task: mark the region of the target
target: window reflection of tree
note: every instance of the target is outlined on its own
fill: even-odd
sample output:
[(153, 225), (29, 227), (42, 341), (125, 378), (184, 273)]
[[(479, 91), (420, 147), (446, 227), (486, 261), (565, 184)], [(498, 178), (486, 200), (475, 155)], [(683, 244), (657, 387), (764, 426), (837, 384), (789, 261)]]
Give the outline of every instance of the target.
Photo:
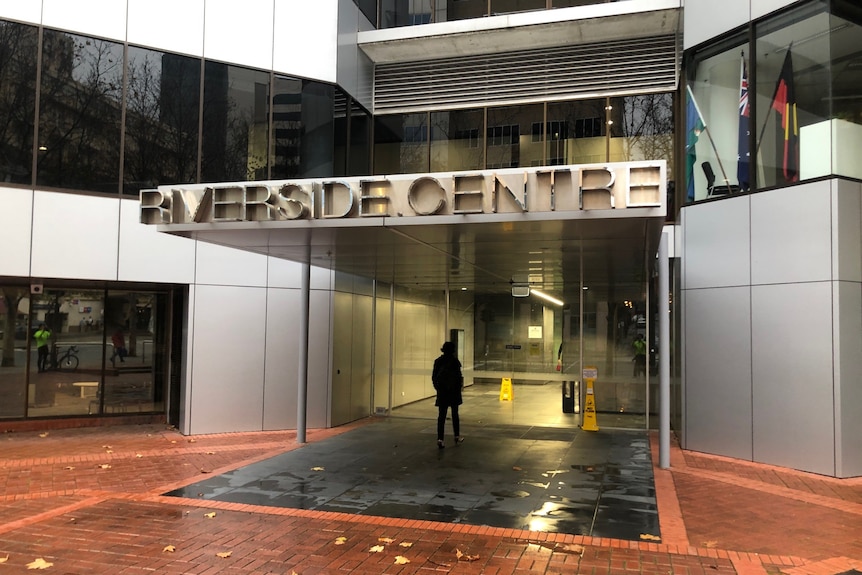
[(0, 182), (30, 183), (32, 174), (32, 149), (33, 121), (35, 109), (36, 60), (38, 36), (35, 28), (9, 22), (0, 22)]
[(673, 173), (673, 135), (674, 129), (673, 106), (673, 98), (671, 94), (645, 94), (612, 99), (611, 117), (613, 121), (611, 135), (615, 138), (622, 138), (620, 151), (622, 155), (617, 161), (627, 161), (664, 159), (668, 161), (668, 173)]
[(45, 30), (43, 40), (40, 106), (38, 182), (47, 185), (110, 192), (116, 192), (119, 172), (119, 150), (115, 142), (119, 141), (123, 71), (122, 46), (116, 43)]
[(124, 174), (127, 192), (136, 194), (140, 188), (170, 183), (187, 183), (195, 181), (196, 173), (200, 69), (200, 61), (191, 58), (138, 49), (130, 48), (129, 53)]

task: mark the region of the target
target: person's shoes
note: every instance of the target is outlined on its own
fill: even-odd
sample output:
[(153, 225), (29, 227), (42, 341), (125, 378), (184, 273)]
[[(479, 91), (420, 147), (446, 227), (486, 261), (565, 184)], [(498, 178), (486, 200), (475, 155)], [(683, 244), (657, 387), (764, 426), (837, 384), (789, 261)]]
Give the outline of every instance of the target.
[(437, 443), (438, 449), (444, 449), (445, 447), (443, 440), (437, 440)]
[(463, 443), (464, 439), (464, 437), (462, 436), (456, 436), (455, 440), (455, 444), (457, 445)]

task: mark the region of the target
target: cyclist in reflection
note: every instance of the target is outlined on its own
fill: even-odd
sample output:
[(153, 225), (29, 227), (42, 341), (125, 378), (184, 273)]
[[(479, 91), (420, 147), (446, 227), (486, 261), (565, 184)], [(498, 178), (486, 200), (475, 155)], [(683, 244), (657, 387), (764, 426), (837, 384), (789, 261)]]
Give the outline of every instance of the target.
[(37, 364), (38, 372), (42, 372), (46, 371), (49, 358), (49, 349), (48, 342), (52, 334), (52, 332), (42, 323), (39, 328), (34, 334), (33, 337), (36, 341), (38, 355), (37, 360)]

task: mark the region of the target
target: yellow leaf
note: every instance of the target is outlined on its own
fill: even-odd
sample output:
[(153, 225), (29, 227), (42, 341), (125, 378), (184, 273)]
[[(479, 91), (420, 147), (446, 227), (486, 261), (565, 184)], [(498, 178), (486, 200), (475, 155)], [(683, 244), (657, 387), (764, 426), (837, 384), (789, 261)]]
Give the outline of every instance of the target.
[(0, 564), (3, 563), (7, 562), (9, 558), (9, 557), (8, 553), (5, 558), (0, 558)]
[(111, 467), (111, 465), (109, 464), (102, 464), (98, 466), (98, 467), (102, 469), (110, 469)]
[(176, 548), (172, 545), (168, 545), (163, 548), (163, 552), (171, 552), (171, 553), (175, 552)]
[(382, 545), (377, 545), (372, 547), (367, 551), (370, 553), (376, 553), (383, 552), (384, 550), (384, 546)]
[(213, 518), (216, 516), (216, 512), (209, 512), (211, 513), (206, 513), (204, 516), (208, 518)]
[(176, 443), (176, 440), (172, 440), (171, 443), (174, 444)]
[(408, 563), (410, 563), (409, 559), (400, 555), (395, 557), (395, 559), (394, 563), (400, 565)]
[(323, 471), (325, 470), (324, 467), (312, 467), (311, 470), (314, 471)]
[(522, 469), (522, 468), (518, 466), (514, 466), (512, 469), (516, 471), (521, 471)]
[(413, 543), (411, 542), (402, 542), (398, 544), (400, 545), (399, 546), (407, 548), (412, 547)]
[(650, 534), (643, 534), (645, 533), (640, 534), (640, 540), (653, 541), (661, 541), (661, 538), (657, 536)]
[(188, 442), (190, 443), (194, 443), (197, 441), (194, 439), (189, 439)]
[(209, 451), (205, 453), (208, 455), (213, 455), (216, 453), (213, 451)]
[(109, 445), (103, 445), (102, 447), (105, 449), (110, 449), (113, 447)]
[(47, 432), (43, 432), (45, 433), (40, 433), (39, 436), (43, 438), (48, 436), (50, 434)]
[(583, 556), (585, 551), (585, 547), (579, 544), (557, 544), (553, 550), (556, 551), (574, 553)]
[(717, 547), (718, 543), (718, 541), (712, 540), (708, 541), (705, 541), (703, 544), (704, 547), (709, 548), (713, 548)]
[(459, 561), (475, 561), (479, 559), (479, 555), (472, 555), (466, 554), (461, 552), (460, 549), (456, 548), (456, 556)]
[(223, 558), (227, 558), (231, 556), (232, 552), (233, 551), (228, 551), (226, 552), (221, 552), (216, 554), (218, 557)]
[(342, 536), (337, 538), (336, 539), (334, 542), (335, 545), (343, 545), (347, 540), (347, 538)]
[(136, 454), (136, 458), (141, 458), (143, 457), (142, 454)]
[(394, 541), (394, 539), (386, 537), (377, 538), (379, 542), (387, 543), (390, 543)]
[(63, 470), (72, 470), (76, 469), (72, 466), (68, 466), (63, 468), (65, 469)]
[(27, 564), (27, 569), (46, 569), (54, 565), (53, 563), (47, 562), (42, 558), (38, 558), (32, 562)]
[(203, 474), (206, 474), (211, 473), (211, 470), (203, 469), (203, 468), (199, 471)]

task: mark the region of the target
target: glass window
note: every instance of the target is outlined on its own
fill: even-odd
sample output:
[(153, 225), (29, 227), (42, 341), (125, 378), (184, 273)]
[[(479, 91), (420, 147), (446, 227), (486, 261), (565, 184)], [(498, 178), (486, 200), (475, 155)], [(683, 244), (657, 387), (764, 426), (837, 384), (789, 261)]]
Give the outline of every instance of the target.
[(446, 0), (446, 9), (445, 20), (451, 21), (483, 17), (488, 15), (488, 0)]
[(432, 0), (380, 0), (380, 18), (381, 16), (380, 28), (387, 28), (425, 24), (432, 22)]
[(333, 130), (334, 88), (318, 82), (286, 77), (276, 77), (274, 81), (272, 106), (273, 126), (273, 156), (272, 178), (308, 177), (329, 175), (333, 173), (333, 156), (334, 140)]
[(615, 98), (611, 98), (609, 103), (610, 141), (610, 154), (609, 161), (616, 162), (651, 160), (666, 160), (668, 164), (668, 175), (673, 173), (674, 98), (672, 94), (647, 94)]
[(375, 116), (374, 174), (414, 173), (428, 171), (429, 164), (428, 151), (428, 113), (423, 113)]
[(547, 141), (547, 165), (587, 164), (607, 161), (606, 120), (605, 99), (562, 102), (548, 104), (546, 135)]
[(37, 183), (40, 185), (117, 193), (119, 189), (119, 150), (123, 80), (123, 46), (117, 43), (49, 30), (44, 30), (42, 52)]
[(552, 0), (551, 3), (553, 8), (559, 8), (568, 7), (581, 6), (605, 3), (612, 1), (620, 1), (618, 0)]
[(544, 164), (542, 143), (533, 142), (532, 129), (534, 123), (543, 121), (543, 104), (533, 104), (529, 105), (489, 108), (486, 132), (487, 141), (486, 164), (487, 169), (518, 167), (540, 166)]
[(509, 13), (539, 10), (546, 9), (546, 0), (490, 0), (490, 11), (491, 15), (505, 14)]
[(197, 168), (201, 63), (198, 59), (139, 48), (128, 47), (128, 77), (124, 167), (124, 194), (137, 195), (141, 188), (151, 188), (162, 184), (191, 183), (196, 181)]
[(29, 184), (32, 180), (32, 154), (35, 110), (36, 72), (38, 36), (36, 28), (15, 23), (0, 21), (0, 104), (0, 181)]
[(483, 153), (483, 132), (484, 114), (482, 109), (436, 112), (431, 114), (432, 135), (431, 148), (431, 171), (482, 170), (484, 162)]
[(370, 114), (353, 100), (350, 111), (350, 143), (348, 165), (348, 175), (366, 175), (371, 173), (370, 164), (370, 152), (371, 148), (370, 139), (371, 135), (370, 130), (371, 123), (370, 118)]
[(757, 47), (756, 94), (758, 187), (782, 186), (804, 179), (830, 173), (830, 146), (823, 144), (830, 141), (830, 104), (833, 98), (831, 83), (830, 38), (833, 33), (825, 0), (807, 3), (755, 26)]
[(260, 180), (268, 178), (269, 73), (213, 62), (205, 62), (202, 143), (201, 179), (205, 182)]
[(371, 23), (376, 28), (378, 24), (377, 19), (377, 0), (354, 0), (354, 2), (360, 10)]
[(27, 405), (27, 352), (31, 330), (29, 322), (29, 286), (0, 285), (0, 343), (2, 350), (0, 357), (0, 418), (19, 418), (25, 416)]
[(687, 67), (688, 85), (686, 91), (685, 124), (686, 198), (688, 202), (749, 190), (750, 130), (751, 109), (748, 96), (749, 48), (745, 35), (741, 34), (695, 54)]

